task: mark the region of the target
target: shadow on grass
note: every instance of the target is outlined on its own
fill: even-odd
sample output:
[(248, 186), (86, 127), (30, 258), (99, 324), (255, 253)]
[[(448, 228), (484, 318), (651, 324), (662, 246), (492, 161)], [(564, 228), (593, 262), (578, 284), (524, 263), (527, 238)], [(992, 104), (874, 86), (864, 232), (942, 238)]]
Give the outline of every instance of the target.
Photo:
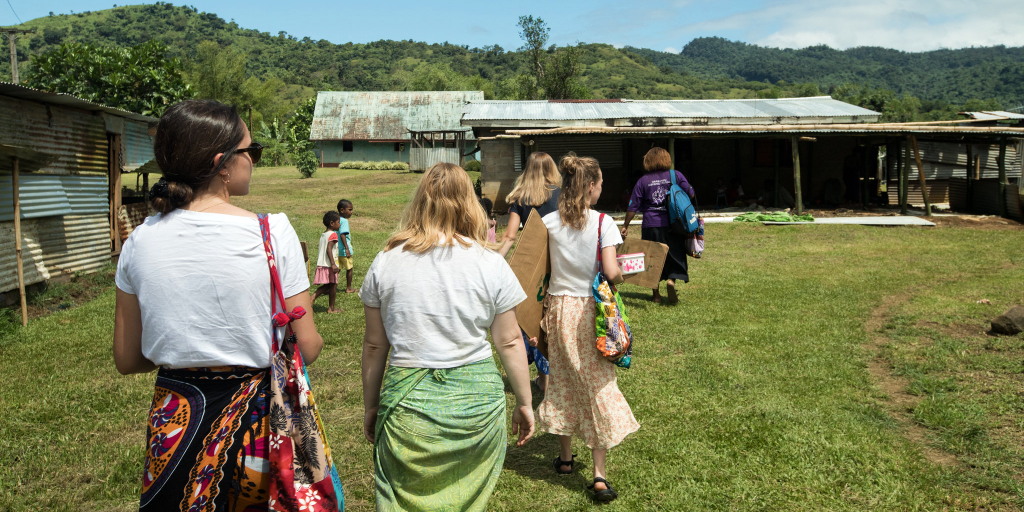
[[(516, 472), (527, 479), (544, 481), (550, 484), (561, 486), (570, 491), (586, 493), (586, 487), (590, 482), (588, 475), (591, 468), (577, 456), (574, 465), (574, 473), (567, 475), (556, 474), (552, 461), (559, 455), (560, 448), (558, 436), (535, 430), (534, 436), (524, 446), (519, 447), (512, 444), (508, 446), (503, 468)], [(531, 387), (533, 402), (535, 408), (543, 400), (544, 396), (537, 386), (531, 382)], [(512, 394), (512, 389), (507, 377), (502, 376), (506, 393)]]

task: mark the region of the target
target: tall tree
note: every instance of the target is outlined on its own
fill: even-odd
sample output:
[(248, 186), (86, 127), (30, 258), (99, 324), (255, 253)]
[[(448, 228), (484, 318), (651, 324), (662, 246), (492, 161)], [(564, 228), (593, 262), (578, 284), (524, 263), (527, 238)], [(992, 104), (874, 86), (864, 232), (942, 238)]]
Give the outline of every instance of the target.
[[(535, 18), (531, 15), (519, 17), (518, 25), (520, 29), (519, 35), (525, 44), (518, 50), (527, 52), (532, 65), (532, 71), (537, 84), (543, 84), (545, 71), (544, 54), (549, 31), (547, 24), (539, 17)], [(537, 91), (534, 87), (531, 99), (537, 99)]]
[(253, 129), (260, 125), (264, 117), (279, 116), (284, 113), (272, 111), (276, 95), (286, 85), (279, 78), (271, 78), (265, 81), (255, 77), (246, 77), (246, 67), (247, 55), (233, 47), (224, 48), (214, 41), (203, 41), (197, 47), (195, 55), (187, 64), (187, 73), (190, 80), (195, 85), (198, 98), (213, 99), (236, 106), (242, 112), (251, 107), (253, 111)]
[(549, 56), (546, 62), (546, 70), (544, 80), (544, 90), (548, 99), (582, 99), (591, 98), (593, 94), (582, 84), (580, 77), (584, 68), (580, 60), (583, 49), (579, 46), (568, 46), (559, 49)]
[(25, 84), (30, 87), (54, 92), (70, 94), (91, 101), (159, 118), (167, 107), (181, 100), (193, 97), (196, 91), (185, 80), (180, 62), (175, 58), (166, 58), (167, 47), (155, 40), (142, 44), (125, 48), (108, 48), (76, 43), (64, 43), (58, 48), (32, 57), (32, 64)]

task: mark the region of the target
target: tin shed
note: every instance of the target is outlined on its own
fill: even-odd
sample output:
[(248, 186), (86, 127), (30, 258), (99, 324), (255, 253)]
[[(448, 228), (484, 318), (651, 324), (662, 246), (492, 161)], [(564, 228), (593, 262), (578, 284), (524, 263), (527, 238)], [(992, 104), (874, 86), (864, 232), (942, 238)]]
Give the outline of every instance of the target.
[[(15, 232), (20, 231), (25, 286), (35, 284), (59, 275), (99, 269), (119, 252), (121, 239), (117, 235), (116, 214), (120, 207), (121, 172), (143, 168), (153, 160), (151, 133), (158, 119), (82, 100), (70, 95), (45, 92), (9, 83), (0, 83), (0, 144), (4, 162), (0, 163), (0, 292), (18, 288), (16, 246), (18, 242)], [(14, 172), (12, 156), (19, 154), (41, 155), (38, 160), (19, 158), (18, 178), (19, 220), (14, 219)]]

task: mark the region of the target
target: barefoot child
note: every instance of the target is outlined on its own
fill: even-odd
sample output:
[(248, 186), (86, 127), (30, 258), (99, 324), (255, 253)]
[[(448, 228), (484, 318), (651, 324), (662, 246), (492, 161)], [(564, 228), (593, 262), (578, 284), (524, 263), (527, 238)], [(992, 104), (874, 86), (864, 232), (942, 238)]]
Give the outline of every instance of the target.
[(335, 247), (339, 241), (337, 232), (340, 227), (340, 215), (335, 212), (326, 212), (323, 217), (323, 222), (325, 230), (320, 239), (319, 244), (317, 266), (314, 278), (314, 284), (319, 286), (313, 294), (312, 303), (321, 295), (327, 294), (329, 298), (329, 313), (338, 313), (343, 310), (335, 308), (337, 285), (337, 275), (340, 269), (334, 259)]
[(346, 199), (341, 199), (337, 205), (337, 209), (340, 216), (340, 226), (337, 231), (339, 236), (338, 251), (337, 250), (339, 267), (344, 267), (346, 271), (346, 293), (355, 293), (356, 290), (352, 288), (353, 270), (353, 264), (352, 260), (353, 254), (351, 239), (350, 229), (348, 220), (351, 216), (353, 212), (353, 206), (352, 202)]

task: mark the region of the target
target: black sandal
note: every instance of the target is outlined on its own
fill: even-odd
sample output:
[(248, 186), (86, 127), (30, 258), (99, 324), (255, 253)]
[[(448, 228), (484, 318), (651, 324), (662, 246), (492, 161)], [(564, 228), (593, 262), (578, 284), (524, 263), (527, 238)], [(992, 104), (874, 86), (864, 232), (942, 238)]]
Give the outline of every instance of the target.
[[(556, 457), (553, 461), (553, 465), (556, 471), (556, 473), (565, 475), (573, 473), (573, 466), (575, 458), (575, 454), (573, 454), (570, 461), (564, 461), (560, 459), (560, 455)], [(567, 472), (561, 469), (562, 466), (567, 466), (570, 468)]]
[[(598, 477), (594, 478), (594, 483), (586, 488), (591, 491), (597, 501), (606, 503), (617, 499), (618, 495), (616, 491), (612, 487), (608, 481), (603, 478)], [(597, 490), (595, 488), (598, 482), (604, 483), (607, 487), (607, 489)]]

